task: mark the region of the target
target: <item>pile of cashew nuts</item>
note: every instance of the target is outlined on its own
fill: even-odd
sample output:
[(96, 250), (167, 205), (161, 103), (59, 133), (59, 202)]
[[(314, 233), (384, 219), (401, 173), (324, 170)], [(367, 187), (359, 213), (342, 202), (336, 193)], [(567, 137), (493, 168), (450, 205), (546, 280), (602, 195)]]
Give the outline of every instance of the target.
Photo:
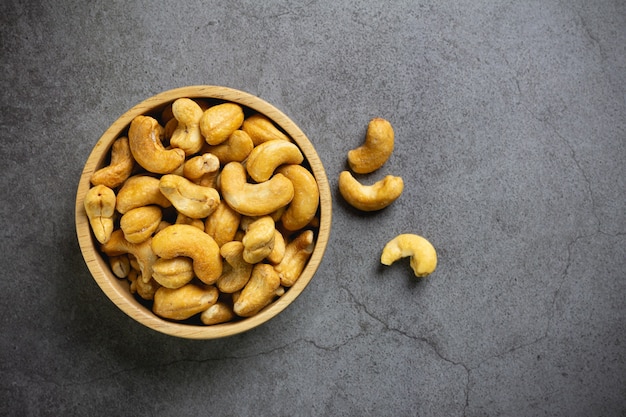
[(307, 264), (314, 247), (318, 225), (319, 188), (299, 147), (267, 117), (230, 102), (213, 103), (199, 99), (179, 98), (158, 115), (142, 115), (134, 118), (127, 131), (113, 142), (110, 153), (110, 164), (94, 172), (90, 180), (92, 185), (85, 197), (84, 205), (93, 233), (115, 276), (129, 281), (131, 292), (148, 301), (154, 313), (164, 319), (200, 321), (207, 325), (227, 322), (254, 315), (267, 306), (294, 284)]
[[(389, 175), (371, 185), (364, 185), (355, 178), (350, 171), (344, 171), (340, 173), (338, 184), (340, 194), (353, 207), (362, 211), (376, 211), (387, 207), (400, 197), (404, 188), (404, 183), (402, 177)], [(394, 133), (393, 128), (387, 120), (380, 118), (375, 118), (369, 121), (364, 143), (357, 148), (349, 151), (347, 158), (350, 169), (357, 174), (370, 174), (383, 166), (392, 154), (394, 147)], [(401, 258), (410, 257), (410, 265), (416, 277), (426, 277), (436, 269), (437, 263), (437, 256), (436, 251), (432, 244), (425, 238), (415, 234), (405, 233), (397, 236), (391, 240), (384, 246), (381, 257), (381, 264), (390, 265)]]

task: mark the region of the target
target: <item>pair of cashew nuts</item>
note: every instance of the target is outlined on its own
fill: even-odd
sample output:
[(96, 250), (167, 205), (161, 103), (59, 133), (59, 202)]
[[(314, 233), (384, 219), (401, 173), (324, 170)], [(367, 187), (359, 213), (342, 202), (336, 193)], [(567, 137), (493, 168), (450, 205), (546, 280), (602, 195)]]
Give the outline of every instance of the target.
[(159, 119), (145, 114), (132, 119), (126, 136), (121, 136), (112, 145), (109, 165), (94, 172), (83, 204), (93, 232), (109, 262), (114, 276), (129, 279), (131, 291), (152, 302), (153, 313), (167, 319), (185, 320), (197, 315), (204, 324), (216, 324), (254, 315), (281, 295), (296, 282), (307, 263), (315, 244), (319, 194), (317, 183), (311, 172), (303, 165), (304, 157), (298, 146), (261, 113), (244, 117), (244, 109), (236, 103), (211, 104), (182, 97), (176, 100), (162, 112)]
[[(340, 173), (338, 185), (340, 193), (347, 202), (357, 209), (364, 211), (374, 211), (383, 209), (395, 201), (403, 192), (404, 184), (401, 177), (389, 175), (371, 185), (362, 185), (348, 170)], [(352, 171), (358, 174), (369, 174), (382, 167), (392, 154), (394, 147), (394, 132), (392, 126), (387, 120), (380, 118), (375, 118), (369, 121), (364, 144), (359, 147), (348, 152), (348, 163)], [(384, 246), (381, 257), (381, 264), (390, 265), (401, 258), (410, 257), (410, 265), (417, 277), (424, 277), (436, 270), (437, 260), (437, 254), (432, 244), (423, 237), (413, 234), (402, 234), (395, 237)]]

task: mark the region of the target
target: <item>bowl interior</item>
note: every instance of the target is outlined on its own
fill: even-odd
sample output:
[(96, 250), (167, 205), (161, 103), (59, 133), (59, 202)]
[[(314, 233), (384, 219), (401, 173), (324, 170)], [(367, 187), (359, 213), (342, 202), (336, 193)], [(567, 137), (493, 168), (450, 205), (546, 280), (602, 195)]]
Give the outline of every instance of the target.
[[(229, 336), (249, 330), (271, 319), (282, 311), (297, 298), (311, 280), (321, 261), (329, 239), (332, 213), (331, 206), (331, 195), (327, 177), (320, 159), (314, 147), (297, 125), (278, 109), (261, 99), (248, 93), (222, 86), (189, 86), (163, 92), (141, 102), (125, 113), (106, 130), (94, 147), (84, 167), (77, 190), (75, 216), (78, 241), (85, 261), (93, 277), (102, 290), (122, 311), (149, 328), (173, 336), (196, 339), (209, 339)], [(116, 277), (111, 271), (108, 263), (100, 253), (99, 244), (92, 235), (83, 204), (85, 195), (90, 187), (90, 179), (93, 172), (105, 165), (111, 145), (121, 134), (126, 132), (131, 121), (138, 115), (159, 114), (168, 104), (181, 97), (204, 99), (217, 103), (227, 101), (239, 104), (249, 113), (256, 112), (264, 114), (291, 137), (304, 154), (306, 162), (318, 184), (320, 195), (319, 229), (317, 230), (315, 247), (308, 262), (299, 279), (279, 298), (254, 316), (227, 323), (207, 326), (173, 322), (162, 319), (154, 314), (146, 304), (139, 301), (130, 291), (128, 281)]]

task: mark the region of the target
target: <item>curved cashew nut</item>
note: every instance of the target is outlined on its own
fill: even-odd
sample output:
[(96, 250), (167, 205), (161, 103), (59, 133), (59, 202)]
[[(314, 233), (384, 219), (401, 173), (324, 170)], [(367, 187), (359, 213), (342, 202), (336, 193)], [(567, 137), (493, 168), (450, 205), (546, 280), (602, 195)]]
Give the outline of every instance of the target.
[(153, 312), (161, 317), (176, 320), (184, 320), (204, 311), (217, 302), (219, 294), (217, 289), (212, 286), (201, 286), (193, 284), (188, 284), (176, 289), (171, 289), (164, 287), (160, 287), (156, 292), (154, 296)]
[(129, 274), (128, 279), (130, 282), (130, 289), (129, 287), (131, 293), (137, 293), (142, 299), (150, 301), (154, 299), (155, 292), (162, 286), (153, 279), (151, 279), (146, 282), (142, 279), (137, 279), (138, 274), (137, 270), (132, 269)]
[(211, 214), (216, 208), (220, 201), (220, 195), (214, 188), (201, 186), (193, 183), (180, 175), (166, 174), (161, 177), (159, 184), (159, 188), (163, 194), (179, 212), (191, 218), (198, 219), (204, 218)]
[(244, 248), (243, 255), (243, 259), (250, 264), (255, 264), (266, 258), (272, 251), (274, 246), (275, 230), (275, 223), (271, 216), (267, 215), (254, 220), (246, 229), (242, 242)]
[(200, 106), (194, 101), (188, 98), (179, 98), (172, 103), (172, 111), (173, 115), (177, 121), (177, 125), (171, 136), (170, 143), (173, 147), (182, 149), (187, 156), (194, 154), (200, 151), (204, 143), (204, 139), (201, 134), (199, 125), (203, 112)]
[(314, 233), (310, 230), (306, 230), (298, 235), (297, 237), (286, 245), (284, 257), (280, 263), (274, 267), (279, 276), (281, 285), (286, 287), (290, 287), (297, 281), (313, 251), (314, 247)]
[(147, 283), (152, 279), (153, 265), (157, 258), (157, 256), (152, 249), (151, 244), (152, 239), (148, 239), (138, 244), (131, 243), (124, 238), (123, 230), (117, 229), (112, 234), (110, 239), (101, 246), (102, 251), (109, 256), (116, 256), (128, 253), (129, 254), (133, 255), (140, 268), (143, 283)]
[(246, 161), (246, 168), (248, 173), (253, 180), (257, 182), (262, 182), (268, 180), (279, 166), (285, 164), (301, 164), (304, 158), (299, 148), (294, 143), (283, 140), (271, 140), (262, 143), (254, 147), (250, 153)]
[(152, 239), (152, 248), (156, 255), (162, 258), (170, 259), (180, 256), (185, 256), (193, 259), (193, 268), (196, 275), (202, 282), (209, 285), (215, 283), (222, 273), (222, 260), (217, 243), (209, 235), (195, 227), (190, 225), (179, 224), (175, 224), (165, 228), (156, 234)]
[(215, 211), (205, 220), (204, 227), (204, 231), (212, 237), (220, 247), (226, 243), (234, 240), (236, 234), (241, 220), (241, 215), (233, 209), (225, 202), (221, 201)]
[(383, 249), (381, 257), (381, 263), (385, 265), (390, 265), (399, 259), (405, 257), (410, 257), (410, 265), (416, 277), (425, 277), (432, 273), (436, 268), (437, 264), (437, 256), (436, 251), (432, 244), (425, 238), (414, 234), (400, 234), (387, 243)]
[(244, 161), (248, 156), (254, 147), (252, 140), (248, 134), (244, 131), (239, 129), (233, 132), (224, 142), (218, 145), (204, 147), (206, 150), (217, 157), (222, 165), (235, 161), (240, 162)]
[(364, 174), (370, 173), (378, 169), (387, 161), (394, 149), (394, 132), (392, 126), (387, 120), (380, 118), (374, 118), (369, 122), (366, 134), (365, 143), (361, 146), (348, 152), (348, 160), (350, 167), (355, 173)]
[(124, 236), (130, 243), (139, 243), (149, 238), (156, 230), (161, 222), (162, 216), (161, 208), (155, 205), (150, 205), (148, 206), (139, 207), (128, 211), (120, 217), (120, 228), (124, 232)]
[(281, 283), (278, 275), (271, 265), (261, 263), (254, 266), (250, 279), (241, 292), (234, 305), (234, 312), (238, 315), (244, 317), (252, 316), (270, 303), (276, 295)]
[(161, 192), (159, 186), (159, 179), (145, 175), (137, 175), (129, 178), (118, 192), (117, 199), (116, 208), (119, 213), (124, 214), (130, 210), (139, 207), (155, 204), (164, 208), (170, 207), (171, 203)]
[(218, 301), (203, 312), (200, 317), (202, 322), (206, 325), (211, 325), (228, 322), (235, 318), (235, 315), (231, 306), (224, 302)]
[(276, 139), (281, 140), (290, 141), (290, 138), (274, 125), (272, 121), (262, 114), (257, 113), (246, 118), (243, 122), (242, 128), (251, 138), (255, 146), (267, 141)]
[(338, 186), (340, 193), (349, 204), (358, 209), (364, 211), (374, 211), (382, 209), (388, 206), (392, 203), (401, 195), (404, 186), (402, 178), (394, 176), (388, 175), (381, 180), (370, 186), (363, 185), (355, 179), (349, 171), (344, 171), (340, 173)]
[(187, 216), (181, 213), (178, 213), (176, 217), (175, 224), (184, 224), (191, 225), (197, 228), (202, 231), (204, 231), (204, 221), (201, 219), (195, 219)]
[(104, 185), (112, 189), (117, 187), (123, 183), (131, 174), (134, 164), (134, 160), (130, 150), (129, 141), (127, 137), (119, 137), (113, 144), (111, 150), (111, 156), (110, 165), (94, 172), (90, 180), (93, 185)]
[(114, 191), (105, 185), (98, 185), (89, 189), (86, 194), (84, 200), (84, 208), (94, 234), (97, 240), (101, 243), (106, 243), (110, 238), (113, 231), (113, 216), (115, 211), (116, 199)]
[(114, 275), (120, 278), (126, 278), (130, 272), (131, 268), (129, 259), (127, 255), (120, 255), (116, 256), (109, 256), (109, 264)]
[(178, 168), (185, 161), (185, 153), (182, 149), (174, 148), (166, 150), (161, 143), (164, 134), (164, 130), (153, 117), (146, 116), (137, 116), (132, 121), (128, 132), (129, 144), (132, 155), (139, 165), (148, 171), (159, 174), (164, 174), (172, 172)]
[(183, 170), (183, 176), (193, 182), (199, 184), (205, 176), (214, 174), (219, 171), (220, 165), (219, 159), (214, 155), (210, 153), (204, 153), (204, 154), (190, 158), (184, 163)]
[(202, 115), (200, 121), (200, 130), (206, 142), (210, 145), (217, 145), (223, 142), (236, 130), (240, 128), (244, 120), (244, 116), (243, 109), (238, 104), (232, 103), (224, 103), (208, 108)]
[(292, 183), (294, 187), (294, 197), (284, 213), (281, 215), (281, 221), (284, 228), (290, 231), (295, 231), (304, 228), (314, 217), (317, 212), (319, 204), (319, 190), (318, 185), (314, 177), (309, 170), (300, 165), (285, 165), (276, 171), (286, 176)]
[(216, 284), (218, 289), (224, 293), (233, 293), (240, 290), (245, 286), (249, 279), (253, 268), (252, 264), (245, 261), (244, 256), (244, 247), (242, 243), (238, 241), (232, 241), (223, 245), (220, 249), (220, 253), (227, 263), (224, 267), (224, 271), (222, 275), (218, 280)]
[(257, 184), (247, 183), (246, 171), (242, 164), (237, 162), (229, 162), (222, 170), (219, 180), (223, 198), (232, 208), (241, 214), (251, 216), (261, 216), (269, 214), (288, 204), (293, 199), (294, 193), (294, 187), (290, 180), (281, 174), (275, 174), (270, 180)]
[(172, 289), (180, 288), (190, 282), (195, 275), (193, 269), (193, 262), (190, 258), (181, 256), (170, 259), (160, 258), (156, 260), (153, 266), (153, 279), (158, 282), (161, 286)]
[(273, 249), (267, 257), (268, 262), (275, 265), (280, 263), (284, 257), (286, 249), (286, 245), (284, 237), (280, 231), (275, 230), (274, 237), (274, 242)]

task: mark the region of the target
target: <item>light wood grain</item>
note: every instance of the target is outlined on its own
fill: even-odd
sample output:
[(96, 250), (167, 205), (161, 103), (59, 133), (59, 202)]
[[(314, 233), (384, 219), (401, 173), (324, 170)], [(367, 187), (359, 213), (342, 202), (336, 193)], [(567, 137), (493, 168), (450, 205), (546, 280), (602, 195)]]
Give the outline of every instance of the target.
[[(85, 164), (79, 183), (76, 196), (75, 218), (77, 235), (80, 248), (89, 271), (106, 296), (125, 313), (140, 323), (154, 330), (176, 337), (195, 339), (211, 339), (231, 336), (259, 326), (277, 315), (290, 305), (302, 292), (313, 277), (321, 262), (329, 240), (332, 220), (332, 200), (328, 180), (322, 163), (312, 143), (294, 122), (274, 106), (253, 95), (227, 87), (202, 85), (184, 87), (160, 93), (136, 105), (111, 124), (94, 147)], [(169, 103), (180, 97), (197, 98), (210, 98), (234, 102), (265, 115), (272, 120), (286, 132), (302, 150), (318, 183), (320, 192), (320, 223), (315, 248), (308, 263), (299, 279), (286, 293), (255, 316), (231, 323), (208, 326), (198, 326), (171, 322), (161, 319), (137, 301), (130, 292), (128, 282), (115, 277), (106, 262), (100, 254), (97, 243), (92, 236), (88, 220), (83, 205), (84, 197), (90, 186), (89, 180), (94, 171), (102, 167), (112, 144), (116, 138), (126, 131), (133, 118), (142, 114), (148, 114), (163, 108)]]

